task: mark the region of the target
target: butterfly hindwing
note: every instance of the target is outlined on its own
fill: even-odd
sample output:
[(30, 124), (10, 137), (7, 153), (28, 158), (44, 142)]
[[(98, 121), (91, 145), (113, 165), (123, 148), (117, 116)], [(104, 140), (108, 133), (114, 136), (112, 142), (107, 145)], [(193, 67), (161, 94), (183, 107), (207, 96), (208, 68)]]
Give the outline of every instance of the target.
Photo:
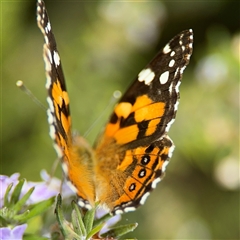
[(125, 165), (125, 161), (131, 159), (132, 164), (135, 168), (130, 169), (127, 179), (123, 186), (124, 192), (115, 203), (113, 210), (116, 213), (120, 213), (124, 212), (133, 211), (139, 206), (144, 204), (146, 199), (149, 195), (151, 190), (155, 188), (158, 182), (160, 182), (164, 174), (165, 169), (168, 163), (168, 159), (171, 157), (174, 147), (174, 146), (170, 138), (166, 136), (159, 140), (154, 142), (149, 146), (144, 147), (140, 147), (127, 151), (125, 156), (121, 164), (117, 169), (121, 169), (121, 165)]

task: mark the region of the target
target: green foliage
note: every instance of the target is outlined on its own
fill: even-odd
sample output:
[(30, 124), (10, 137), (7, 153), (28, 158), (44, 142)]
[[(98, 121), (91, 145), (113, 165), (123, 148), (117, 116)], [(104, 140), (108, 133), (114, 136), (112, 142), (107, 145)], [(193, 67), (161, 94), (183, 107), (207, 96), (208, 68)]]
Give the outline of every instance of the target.
[[(71, 223), (64, 219), (62, 208), (62, 200), (60, 195), (58, 195), (56, 207), (55, 211), (57, 218), (60, 230), (65, 239), (69, 239), (81, 240), (85, 239), (88, 240), (93, 239), (98, 237), (98, 233), (101, 229), (105, 223), (105, 219), (109, 219), (109, 214), (106, 215), (99, 220), (94, 221), (95, 214), (96, 208), (87, 211), (84, 216), (75, 202), (72, 202), (72, 209), (73, 207), (71, 218)], [(126, 234), (132, 231), (137, 227), (136, 223), (132, 224), (128, 224), (123, 226), (114, 227), (110, 230), (102, 235), (102, 237), (106, 237), (106, 239), (112, 238), (117, 239), (117, 238)], [(53, 236), (57, 233), (52, 232)]]
[[(60, 193), (57, 198), (55, 211), (57, 223), (57, 228), (53, 228), (53, 231), (49, 226), (45, 231), (51, 232), (51, 239), (56, 240), (62, 237), (67, 240), (88, 240), (98, 238), (99, 232), (110, 217), (110, 215), (108, 214), (95, 221), (95, 208), (92, 209), (83, 214), (82, 211), (74, 201), (72, 202), (71, 221), (67, 221), (64, 217), (62, 205), (62, 199)], [(18, 182), (14, 188), (11, 194), (9, 194), (14, 184), (10, 184), (7, 188), (4, 197), (4, 204), (0, 211), (0, 217), (1, 221), (0, 230), (1, 231), (3, 227), (14, 227), (28, 222), (33, 218), (39, 216), (43, 216), (45, 211), (47, 211), (54, 203), (55, 197), (29, 205), (27, 202), (34, 190), (34, 187), (29, 189), (27, 193), (20, 197), (23, 190), (23, 186), (26, 181), (23, 179)], [(112, 229), (103, 235), (108, 238), (113, 236), (116, 240), (120, 236), (122, 236), (129, 232), (134, 230), (137, 226), (137, 224), (129, 224), (127, 225), (111, 228)], [(29, 239), (42, 240), (47, 238), (31, 233), (24, 234), (24, 240)], [(39, 224), (37, 228), (38, 232), (43, 231), (43, 225)]]
[(54, 202), (54, 197), (48, 199), (37, 204), (34, 204), (29, 206), (28, 207), (26, 203), (29, 198), (34, 190), (34, 187), (32, 188), (21, 198), (20, 197), (23, 185), (25, 181), (26, 180), (22, 179), (18, 183), (13, 190), (13, 192), (11, 195), (10, 192), (11, 190), (13, 185), (11, 183), (8, 187), (5, 193), (4, 198), (4, 204), (3, 208), (0, 209), (1, 227), (7, 226), (10, 224), (21, 224), (26, 222), (30, 219), (44, 213)]

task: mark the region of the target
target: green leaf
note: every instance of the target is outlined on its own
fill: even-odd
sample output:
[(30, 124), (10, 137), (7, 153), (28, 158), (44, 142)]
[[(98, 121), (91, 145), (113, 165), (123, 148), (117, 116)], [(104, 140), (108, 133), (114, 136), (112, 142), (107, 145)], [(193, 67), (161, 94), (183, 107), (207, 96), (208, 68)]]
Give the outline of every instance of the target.
[(10, 202), (10, 206), (11, 206), (18, 202), (21, 192), (23, 185), (26, 180), (25, 179), (21, 179), (15, 187), (11, 196)]
[(25, 223), (26, 222), (25, 218), (26, 220), (29, 214), (30, 214), (30, 210), (26, 210), (24, 213), (16, 215), (12, 217), (15, 221), (17, 221), (21, 223)]
[(84, 216), (83, 220), (86, 230), (87, 234), (92, 230), (93, 224), (95, 213), (95, 208), (90, 209), (92, 210), (88, 210)]
[(2, 213), (0, 213), (0, 227), (4, 227), (7, 226), (7, 222), (8, 223), (6, 219), (2, 216), (1, 217)]
[(70, 225), (64, 218), (63, 213), (61, 208), (62, 200), (60, 193), (57, 197), (57, 201), (55, 211), (57, 219), (59, 226), (60, 229), (63, 235), (66, 240), (73, 240), (71, 239), (81, 240), (81, 237), (76, 234), (70, 226)]
[(78, 218), (75, 210), (72, 210), (71, 216), (73, 228), (74, 232), (80, 236), (83, 236), (82, 230), (80, 226)]
[(36, 187), (31, 187), (33, 188), (30, 188), (26, 194), (13, 206), (12, 210), (16, 213), (21, 210), (24, 205), (31, 195), (35, 188)]
[(43, 201), (31, 206), (31, 208), (23, 214), (14, 216), (13, 218), (21, 223), (23, 223), (30, 219), (31, 218), (43, 213), (45, 211), (51, 206), (52, 206), (55, 200), (55, 197), (53, 197), (51, 198)]
[(126, 233), (131, 232), (139, 225), (136, 223), (132, 223), (134, 224), (129, 224), (115, 227), (110, 230), (106, 233), (102, 234), (101, 237), (119, 237), (126, 234)]
[(104, 225), (104, 223), (98, 225), (90, 231), (87, 236), (87, 239), (89, 239), (101, 230)]
[(86, 229), (83, 222), (82, 217), (82, 215), (78, 206), (76, 202), (74, 201), (72, 201), (72, 209), (73, 207), (72, 216), (72, 222), (75, 232), (81, 236), (85, 236), (87, 235), (86, 233)]
[(4, 206), (6, 207), (10, 206), (10, 203), (8, 199), (9, 199), (9, 193), (11, 190), (13, 186), (13, 183), (12, 183), (10, 184), (9, 184), (4, 195)]
[(57, 201), (55, 211), (56, 216), (59, 226), (60, 229), (64, 237), (66, 237), (67, 234), (66, 234), (64, 226), (64, 217), (61, 209), (62, 199), (60, 194), (58, 194), (57, 199)]

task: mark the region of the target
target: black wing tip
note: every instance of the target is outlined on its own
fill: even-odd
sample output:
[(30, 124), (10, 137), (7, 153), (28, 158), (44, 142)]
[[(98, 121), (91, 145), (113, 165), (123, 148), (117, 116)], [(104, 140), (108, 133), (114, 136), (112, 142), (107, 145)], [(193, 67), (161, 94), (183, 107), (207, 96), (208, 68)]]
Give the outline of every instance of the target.
[(36, 2), (37, 8), (37, 12), (40, 11), (45, 8), (45, 4), (43, 0), (37, 0), (37, 4)]
[(186, 29), (180, 32), (177, 36), (182, 35), (183, 34), (187, 36), (187, 35), (192, 36), (193, 36), (193, 29), (189, 28), (190, 29)]
[(48, 15), (45, 5), (44, 1), (42, 0), (37, 0), (36, 9), (36, 14), (37, 22), (38, 26), (44, 35), (49, 33), (51, 29), (50, 21)]

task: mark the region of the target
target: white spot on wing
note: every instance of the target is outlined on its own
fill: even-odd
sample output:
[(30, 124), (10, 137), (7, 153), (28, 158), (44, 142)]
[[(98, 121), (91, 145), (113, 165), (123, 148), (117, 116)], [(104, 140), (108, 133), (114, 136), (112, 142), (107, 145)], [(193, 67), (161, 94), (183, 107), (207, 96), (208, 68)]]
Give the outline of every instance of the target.
[[(38, 14), (37, 17), (37, 22), (40, 22), (41, 18)], [(37, 10), (39, 13), (40, 8), (38, 5)]]
[(55, 65), (58, 66), (60, 65), (60, 58), (57, 52), (55, 50), (53, 56)]
[(183, 74), (184, 70), (185, 70), (186, 66), (183, 66), (180, 70), (180, 74)]
[(50, 111), (53, 112), (54, 112), (54, 107), (52, 99), (50, 97), (46, 97), (48, 98), (46, 99), (48, 103)]
[(48, 74), (46, 84), (45, 85), (46, 89), (49, 89), (51, 85), (52, 81), (51, 83), (51, 79), (49, 75)]
[(50, 109), (47, 110), (48, 122), (49, 124), (53, 124), (54, 120), (53, 116), (50, 110)]
[(151, 187), (154, 189), (155, 189), (157, 185), (161, 180), (159, 177), (155, 179), (152, 183)]
[(137, 209), (134, 207), (126, 207), (125, 209), (124, 207), (124, 212), (128, 212), (135, 211)]
[(56, 136), (55, 135), (55, 127), (52, 125), (50, 125), (50, 127), (49, 134), (52, 139), (55, 140)]
[(86, 204), (84, 205), (86, 209), (91, 210), (92, 208), (93, 207), (89, 204)]
[[(63, 156), (62, 150), (59, 146), (59, 144), (58, 146), (55, 142), (54, 144), (54, 148), (57, 153), (58, 158), (62, 158)], [(62, 163), (66, 165), (61, 167), (63, 168), (63, 167), (67, 168), (66, 164), (64, 163)]]
[(167, 125), (165, 131), (168, 132), (172, 124), (174, 123), (175, 119), (173, 118)]
[(142, 206), (145, 202), (147, 198), (150, 194), (149, 192), (146, 192), (142, 197), (140, 201), (140, 203)]
[(167, 166), (169, 162), (167, 159), (166, 162), (165, 160), (162, 166), (162, 172), (165, 172)]
[(166, 54), (170, 52), (171, 50), (170, 46), (169, 45), (168, 43), (163, 49), (163, 53)]
[(52, 65), (52, 58), (51, 53), (46, 44), (44, 44), (44, 54), (43, 54), (45, 65), (45, 70), (48, 72), (50, 72), (52, 68), (51, 63)]
[(169, 92), (171, 95), (173, 88), (173, 83), (171, 83), (169, 87)]
[(49, 40), (47, 36), (45, 34), (44, 39), (46, 44), (48, 45), (49, 44)]
[(173, 67), (175, 63), (175, 60), (173, 58), (169, 63), (169, 67)]
[(115, 212), (116, 216), (118, 214), (122, 214), (123, 212), (123, 211), (119, 209), (120, 210), (116, 210)]
[(181, 84), (181, 81), (178, 81), (175, 87), (176, 92), (179, 93), (179, 88)]
[(190, 60), (190, 56), (191, 57), (189, 54), (184, 57), (188, 60)]
[(174, 106), (174, 111), (177, 111), (179, 103), (179, 101), (177, 101)]
[(81, 199), (78, 200), (78, 205), (83, 208), (85, 208), (89, 210), (93, 209), (91, 208), (93, 207), (89, 204), (87, 204)]
[(164, 84), (168, 81), (169, 77), (169, 71), (166, 71), (160, 75), (159, 79), (161, 84)]
[(145, 69), (144, 69), (139, 73), (138, 77), (138, 81), (143, 82), (147, 85), (151, 85), (150, 84), (153, 80), (155, 76), (155, 73), (149, 68)]
[(177, 75), (179, 70), (179, 66), (175, 71), (174, 76), (175, 79)]
[[(41, 9), (40, 6), (37, 6), (37, 12), (40, 12)], [(38, 17), (40, 18), (39, 14)], [(37, 2), (40, 3), (40, 1)]]
[(174, 149), (175, 149), (175, 145), (173, 143), (172, 141), (172, 143), (173, 145), (170, 147), (168, 155), (170, 159), (172, 157)]
[(170, 55), (172, 58), (175, 54), (175, 51), (172, 51)]
[(50, 22), (48, 22), (45, 28), (46, 33), (47, 33), (51, 31), (51, 27)]

